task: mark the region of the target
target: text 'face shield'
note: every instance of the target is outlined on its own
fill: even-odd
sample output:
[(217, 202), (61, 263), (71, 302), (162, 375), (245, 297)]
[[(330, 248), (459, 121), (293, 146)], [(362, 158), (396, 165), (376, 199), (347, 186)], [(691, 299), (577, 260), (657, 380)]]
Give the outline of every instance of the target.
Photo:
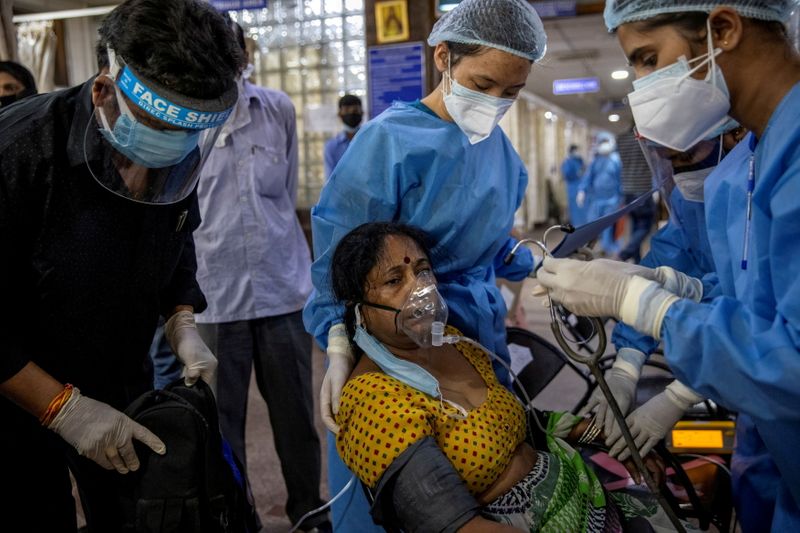
[(115, 194), (134, 201), (149, 204), (170, 204), (183, 200), (195, 189), (203, 163), (214, 145), (217, 135), (237, 100), (236, 84), (219, 98), (212, 100), (194, 100), (140, 77), (109, 50), (110, 72), (95, 81), (95, 105), (94, 120), (90, 120), (84, 137), (84, 152), (86, 163), (97, 182)]

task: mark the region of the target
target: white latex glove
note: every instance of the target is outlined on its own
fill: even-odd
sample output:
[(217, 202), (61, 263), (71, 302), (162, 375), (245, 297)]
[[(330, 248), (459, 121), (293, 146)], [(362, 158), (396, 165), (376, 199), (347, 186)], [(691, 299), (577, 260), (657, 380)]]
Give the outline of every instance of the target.
[(217, 363), (217, 359), (203, 341), (197, 330), (193, 313), (185, 310), (174, 313), (166, 323), (164, 329), (164, 335), (173, 351), (184, 366), (183, 375), (187, 386), (192, 386), (200, 377), (213, 388)]
[(654, 269), (611, 260), (578, 261), (571, 259), (556, 259), (547, 257), (537, 275), (539, 282), (549, 290), (551, 298), (579, 316), (600, 317), (613, 317), (656, 339), (660, 339), (661, 325), (668, 309), (679, 298), (661, 286)]
[(345, 384), (355, 365), (355, 359), (344, 324), (340, 323), (333, 326), (329, 329), (327, 355), (329, 359), (329, 364), (321, 386), (320, 399), (320, 412), (322, 420), (326, 427), (335, 434), (339, 434), (339, 427), (336, 423), (335, 416), (338, 412), (341, 394)]
[(703, 285), (701, 280), (687, 275), (670, 267), (662, 266), (655, 269), (655, 281), (659, 282), (665, 289), (682, 298), (687, 298), (699, 303), (703, 296)]
[(102, 467), (109, 470), (115, 469), (122, 474), (137, 470), (140, 464), (134, 448), (132, 438), (141, 441), (156, 453), (162, 455), (167, 451), (164, 443), (150, 431), (121, 412), (106, 404), (81, 395), (79, 389), (74, 388), (69, 399), (64, 405), (48, 427), (59, 435), (77, 450), (79, 454), (91, 459)]
[[(614, 363), (605, 376), (606, 381), (623, 414), (627, 415), (635, 399), (637, 385), (646, 356), (641, 351), (630, 348), (621, 348), (618, 353)], [(603, 430), (605, 435), (609, 435), (617, 426), (613, 411), (599, 386), (596, 387), (587, 404), (579, 415), (584, 415), (595, 410), (595, 421)]]
[(583, 208), (585, 203), (586, 196), (586, 192), (582, 190), (579, 190), (576, 196), (576, 204), (579, 208)]
[[(703, 400), (701, 396), (679, 382), (675, 380), (661, 393), (652, 398), (628, 416), (626, 420), (637, 447), (642, 456), (646, 455), (674, 426), (683, 416), (690, 407)], [(621, 461), (627, 459), (630, 454), (618, 425), (614, 423), (614, 430), (607, 434), (606, 445), (610, 447), (609, 454)]]

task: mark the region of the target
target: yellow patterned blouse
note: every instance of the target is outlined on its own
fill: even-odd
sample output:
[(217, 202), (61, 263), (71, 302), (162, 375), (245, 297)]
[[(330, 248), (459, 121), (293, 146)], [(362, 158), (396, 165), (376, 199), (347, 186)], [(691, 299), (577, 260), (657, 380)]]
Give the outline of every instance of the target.
[(381, 372), (364, 373), (348, 381), (344, 388), (336, 420), (341, 429), (336, 439), (337, 450), (347, 466), (368, 486), (374, 487), (394, 460), (411, 445), (427, 436), (432, 436), (459, 474), (473, 495), (478, 495), (492, 485), (509, 463), (514, 451), (525, 438), (525, 416), (522, 406), (510, 392), (498, 382), (486, 353), (466, 343), (458, 343), (456, 347), (472, 365), (486, 382), (488, 390), (485, 402), (476, 408), (469, 411), (467, 419), (456, 419), (446, 415), (455, 411), (436, 399), (409, 386)]

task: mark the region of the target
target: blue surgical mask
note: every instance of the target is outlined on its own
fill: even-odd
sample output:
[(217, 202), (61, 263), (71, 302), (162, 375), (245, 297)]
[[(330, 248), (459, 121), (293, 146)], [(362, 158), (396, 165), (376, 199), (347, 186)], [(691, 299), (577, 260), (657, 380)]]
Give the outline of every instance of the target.
[(178, 130), (157, 130), (149, 127), (136, 120), (115, 84), (120, 114), (112, 129), (102, 107), (97, 109), (103, 126), (100, 131), (104, 138), (111, 144), (113, 148), (136, 164), (149, 168), (163, 168), (175, 165), (184, 160), (191, 152), (197, 148), (201, 133), (200, 131)]
[(461, 406), (442, 398), (438, 380), (428, 371), (416, 364), (396, 356), (387, 349), (385, 345), (368, 332), (363, 325), (359, 307), (356, 306), (356, 324), (354, 341), (372, 361), (376, 363), (384, 373), (411, 387), (437, 399), (455, 409), (457, 414), (447, 413), (450, 417), (459, 418), (466, 418), (467, 414), (466, 410)]
[(383, 372), (416, 389), (435, 398), (441, 397), (438, 380), (425, 369), (416, 364), (398, 357), (393, 354), (379, 341), (375, 337), (368, 333), (363, 326), (357, 326), (355, 331), (354, 342), (365, 352), (367, 356), (381, 368)]

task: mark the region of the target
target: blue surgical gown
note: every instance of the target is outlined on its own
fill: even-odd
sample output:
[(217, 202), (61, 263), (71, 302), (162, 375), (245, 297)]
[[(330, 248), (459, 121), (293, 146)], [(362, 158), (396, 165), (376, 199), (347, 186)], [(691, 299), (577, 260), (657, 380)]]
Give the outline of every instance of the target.
[[(700, 303), (682, 300), (672, 306), (665, 317), (662, 333), (667, 361), (680, 381), (724, 406), (750, 417), (762, 441), (777, 466), (780, 477), (775, 480), (778, 501), (772, 525), (774, 531), (800, 531), (800, 459), (797, 454), (800, 442), (800, 270), (800, 99), (800, 83), (788, 93), (774, 112), (767, 127), (758, 141), (752, 135), (739, 144), (705, 182), (707, 228), (718, 279), (718, 296)], [(755, 162), (755, 183), (747, 269), (742, 268), (747, 210), (747, 181), (751, 154)], [(729, 160), (737, 166), (725, 165)]]
[[(361, 128), (324, 187), (319, 202), (312, 210), (315, 261), (312, 266), (312, 278), (315, 288), (304, 310), (304, 323), (323, 348), (327, 346), (327, 333), (331, 325), (342, 321), (343, 309), (332, 297), (329, 276), (331, 257), (338, 241), (356, 226), (373, 221), (396, 221), (420, 227), (433, 237), (432, 257), (440, 290), (450, 309), (449, 322), (508, 361), (504, 321), (507, 308), (495, 281), (496, 276), (521, 281), (533, 268), (533, 257), (524, 247), (509, 266), (502, 261), (516, 241), (510, 237), (515, 212), (523, 199), (528, 178), (524, 165), (505, 134), (497, 127), (485, 141), (472, 146), (456, 124), (444, 121), (419, 102), (413, 104), (397, 103)], [(337, 531), (356, 532), (381, 531), (373, 526), (361, 490), (357, 488), (333, 507), (334, 526)], [(329, 440), (329, 476), (332, 495), (342, 487), (350, 476)]]
[[(669, 197), (673, 212), (673, 218), (651, 238), (649, 253), (641, 260), (641, 265), (652, 268), (667, 266), (700, 280), (709, 275), (704, 284), (704, 294), (712, 293), (714, 267), (712, 254), (706, 230), (704, 203), (686, 200), (676, 186)], [(636, 349), (649, 356), (657, 347), (658, 341), (647, 335), (640, 333), (621, 321), (615, 327), (612, 334), (612, 341), (618, 350), (627, 347)]]
[[(672, 217), (668, 223), (651, 238), (650, 251), (640, 264), (649, 267), (668, 266), (704, 282), (704, 301), (715, 298), (717, 285), (712, 253), (706, 229), (704, 203), (685, 200), (677, 187), (671, 192)], [(761, 440), (757, 430), (747, 415), (740, 415), (737, 425), (736, 448), (732, 463), (732, 474), (737, 517), (744, 532), (769, 531), (776, 500), (776, 482), (779, 478), (777, 468)], [(628, 347), (636, 349), (649, 356), (658, 346), (658, 341), (621, 322), (615, 326), (612, 336), (612, 341), (618, 349)], [(721, 172), (709, 177), (712, 181), (725, 172), (737, 169), (743, 160), (750, 159), (747, 152), (739, 150), (726, 161)]]
[[(580, 185), (581, 190), (585, 191), (588, 204), (587, 221), (592, 222), (620, 208), (621, 194), (621, 163), (616, 153), (609, 155), (596, 155), (589, 167)], [(612, 226), (602, 232), (601, 239), (601, 247), (607, 254), (614, 254), (620, 250), (615, 238), (615, 226)]]
[(584, 169), (584, 163), (581, 157), (576, 155), (569, 155), (563, 162), (561, 168), (562, 175), (566, 185), (566, 191), (568, 203), (568, 211), (571, 224), (576, 227), (580, 226), (586, 223), (586, 212), (585, 207), (578, 207), (577, 202), (577, 196), (580, 189), (581, 181)]

